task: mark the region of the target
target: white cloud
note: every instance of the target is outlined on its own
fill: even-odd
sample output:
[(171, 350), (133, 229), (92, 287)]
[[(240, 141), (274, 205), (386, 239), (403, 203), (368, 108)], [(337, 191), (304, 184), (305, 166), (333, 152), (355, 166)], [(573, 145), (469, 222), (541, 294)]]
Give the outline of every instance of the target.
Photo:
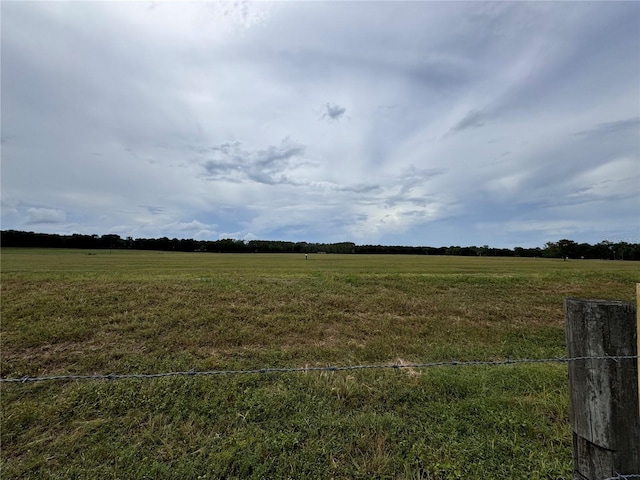
[(631, 197), (635, 197), (638, 192), (638, 185), (640, 185), (640, 167), (636, 159), (629, 157), (616, 159), (581, 172), (572, 180), (570, 185), (574, 190), (568, 194), (568, 199), (580, 199), (584, 201)]

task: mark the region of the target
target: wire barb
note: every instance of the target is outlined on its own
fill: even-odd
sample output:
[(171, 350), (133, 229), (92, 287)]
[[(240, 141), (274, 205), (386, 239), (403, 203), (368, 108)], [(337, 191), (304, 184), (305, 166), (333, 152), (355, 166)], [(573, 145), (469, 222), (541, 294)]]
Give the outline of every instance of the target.
[[(638, 359), (638, 355), (627, 355), (623, 356), (589, 356), (565, 358), (519, 359), (463, 361), (454, 360), (450, 361), (404, 364), (395, 363), (391, 364), (335, 366), (317, 367), (286, 367), (280, 368), (268, 367), (246, 370), (224, 370), (200, 371), (194, 370), (143, 374), (120, 374), (68, 375), (33, 377), (28, 376), (0, 378), (0, 383), (19, 383), (23, 384), (35, 382), (58, 380), (100, 380), (145, 379), (186, 376), (222, 376), (276, 373), (317, 372), (330, 372), (375, 369), (397, 369), (401, 368), (418, 369), (437, 367), (492, 366), (550, 363), (565, 363), (592, 360), (609, 360), (613, 361)], [(640, 474), (614, 477), (604, 480), (611, 480), (631, 478), (640, 478)]]

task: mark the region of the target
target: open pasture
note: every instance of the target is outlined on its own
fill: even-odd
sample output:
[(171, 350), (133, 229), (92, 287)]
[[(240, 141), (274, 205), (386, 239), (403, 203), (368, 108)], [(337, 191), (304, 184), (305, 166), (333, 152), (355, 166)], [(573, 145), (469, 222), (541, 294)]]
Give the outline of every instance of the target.
[[(563, 298), (569, 296), (633, 301), (640, 271), (638, 262), (463, 257), (326, 255), (274, 255), (110, 251), (2, 249), (2, 317), (1, 356), (3, 377), (244, 369), (311, 366), (409, 363), (448, 360), (490, 360), (565, 356)], [(483, 366), (193, 377), (106, 381), (55, 381), (1, 385), (1, 478), (265, 478), (550, 479), (571, 478), (571, 451), (565, 364)]]

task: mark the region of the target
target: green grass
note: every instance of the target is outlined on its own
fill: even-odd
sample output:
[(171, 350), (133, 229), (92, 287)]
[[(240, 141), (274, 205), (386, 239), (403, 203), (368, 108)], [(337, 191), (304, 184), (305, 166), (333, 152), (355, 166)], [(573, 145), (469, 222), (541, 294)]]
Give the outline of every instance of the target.
[[(565, 353), (562, 299), (569, 296), (633, 301), (640, 274), (638, 262), (564, 261), (544, 259), (309, 255), (236, 255), (106, 251), (3, 249), (1, 258), (2, 306), (1, 364), (3, 377), (73, 374), (150, 373), (171, 371), (368, 364), (429, 361), (564, 357)], [(1, 478), (244, 478), (557, 479), (571, 477), (571, 443), (565, 366), (558, 363), (493, 367), (460, 367), (171, 378), (135, 380), (1, 384)]]

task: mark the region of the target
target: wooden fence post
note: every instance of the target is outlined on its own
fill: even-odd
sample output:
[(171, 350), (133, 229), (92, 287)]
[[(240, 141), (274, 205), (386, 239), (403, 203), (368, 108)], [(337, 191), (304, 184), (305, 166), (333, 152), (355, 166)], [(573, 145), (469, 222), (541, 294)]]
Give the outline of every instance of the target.
[[(636, 358), (623, 359), (587, 359), (570, 361), (568, 365), (571, 409), (570, 418), (573, 434), (574, 480), (602, 480), (620, 475), (640, 474), (640, 413), (638, 363)], [(567, 298), (564, 303), (566, 326), (567, 350), (569, 358), (583, 357), (624, 356), (638, 356), (638, 331), (635, 306), (631, 303), (615, 301), (587, 300)]]

